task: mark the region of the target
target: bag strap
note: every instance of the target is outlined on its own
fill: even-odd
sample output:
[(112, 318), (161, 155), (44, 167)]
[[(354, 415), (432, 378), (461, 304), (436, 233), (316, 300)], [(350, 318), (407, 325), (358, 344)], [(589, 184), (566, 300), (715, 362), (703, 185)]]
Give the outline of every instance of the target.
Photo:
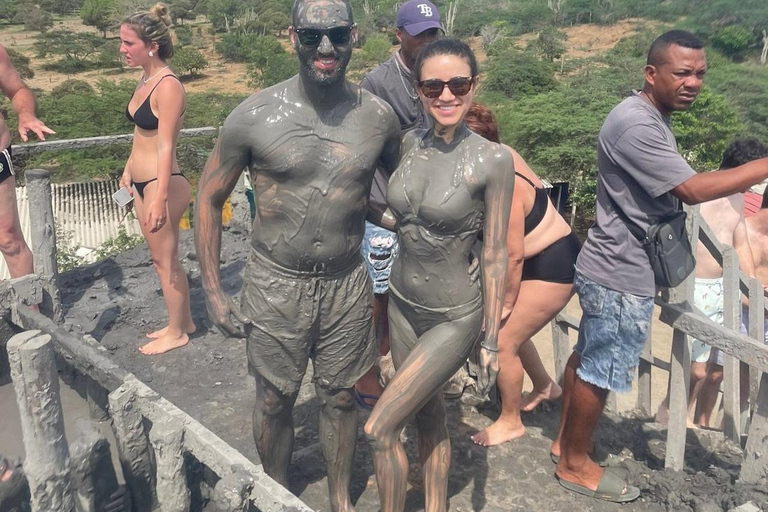
[(632, 235), (643, 245), (647, 239), (647, 235), (645, 231), (628, 217), (613, 199), (610, 194), (606, 194), (610, 201), (614, 210), (629, 230)]

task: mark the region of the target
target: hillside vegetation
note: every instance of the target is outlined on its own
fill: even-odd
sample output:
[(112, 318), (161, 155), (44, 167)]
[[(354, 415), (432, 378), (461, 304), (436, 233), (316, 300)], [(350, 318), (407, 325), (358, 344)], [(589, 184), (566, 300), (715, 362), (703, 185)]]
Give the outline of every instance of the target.
[[(694, 167), (702, 171), (717, 168), (723, 149), (737, 136), (752, 136), (768, 142), (768, 67), (764, 61), (768, 43), (768, 2), (762, 0), (534, 0), (438, 0), (445, 27), (453, 36), (468, 39), (482, 62), (480, 100), (492, 106), (499, 118), (503, 140), (517, 149), (541, 175), (549, 179), (571, 181), (575, 202), (588, 211), (594, 203), (597, 134), (606, 114), (623, 98), (641, 86), (645, 54), (652, 39), (669, 28), (688, 29), (706, 40), (709, 68), (705, 89), (690, 112), (675, 115), (673, 122), (681, 150)], [(30, 85), (38, 91), (40, 117), (56, 130), (58, 139), (130, 132), (132, 127), (121, 115), (140, 73), (122, 66), (115, 29), (123, 16), (147, 5), (136, 0), (43, 0), (38, 3), (15, 0), (0, 0), (0, 36)], [(189, 95), (185, 127), (220, 125), (228, 112), (249, 93), (294, 75), (298, 65), (286, 38), (292, 0), (177, 0), (170, 3), (179, 53), (170, 64), (183, 79)], [(349, 79), (357, 80), (396, 49), (393, 26), (398, 2), (393, 0), (352, 0), (361, 37), (349, 68)], [(101, 179), (120, 175), (129, 147), (117, 146), (108, 149), (48, 153), (19, 164), (54, 169), (58, 180)], [(180, 143), (180, 159), (185, 172), (200, 171), (212, 141), (188, 140)]]

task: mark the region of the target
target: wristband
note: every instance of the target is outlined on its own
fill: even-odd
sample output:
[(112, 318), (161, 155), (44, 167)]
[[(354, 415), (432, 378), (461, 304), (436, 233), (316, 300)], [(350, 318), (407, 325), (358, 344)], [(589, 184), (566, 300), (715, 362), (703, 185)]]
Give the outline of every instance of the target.
[(480, 346), (481, 348), (490, 352), (496, 353), (500, 352), (498, 348), (492, 348), (487, 346), (483, 343), (481, 343)]

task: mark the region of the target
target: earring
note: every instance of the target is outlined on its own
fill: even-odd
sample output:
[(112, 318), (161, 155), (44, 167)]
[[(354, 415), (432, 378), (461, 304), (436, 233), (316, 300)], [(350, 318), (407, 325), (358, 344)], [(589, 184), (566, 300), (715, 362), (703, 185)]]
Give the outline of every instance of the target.
[(154, 53), (151, 49), (148, 54), (151, 57), (155, 56), (154, 55)]

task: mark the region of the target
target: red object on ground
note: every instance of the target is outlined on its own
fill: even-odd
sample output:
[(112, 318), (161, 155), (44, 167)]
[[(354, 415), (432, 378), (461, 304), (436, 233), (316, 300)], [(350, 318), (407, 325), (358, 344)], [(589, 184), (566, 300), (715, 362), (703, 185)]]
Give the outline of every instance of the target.
[(760, 210), (763, 198), (764, 197), (760, 194), (754, 192), (748, 191), (745, 193), (744, 204), (744, 211), (745, 217), (748, 217)]

